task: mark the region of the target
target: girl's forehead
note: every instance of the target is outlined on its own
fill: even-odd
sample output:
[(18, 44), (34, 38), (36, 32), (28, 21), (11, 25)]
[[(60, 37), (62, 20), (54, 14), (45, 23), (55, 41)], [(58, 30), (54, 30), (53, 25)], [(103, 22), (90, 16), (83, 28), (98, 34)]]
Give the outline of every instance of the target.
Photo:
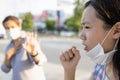
[[(83, 25), (88, 24), (86, 25), (98, 26), (103, 26), (104, 22), (104, 21), (97, 17), (97, 13), (95, 9), (91, 6), (87, 6), (89, 7), (86, 7), (84, 11), (82, 16), (81, 23)], [(98, 25), (98, 24), (99, 24), (100, 25)]]
[(82, 23), (86, 22), (90, 22), (95, 21), (96, 17), (97, 19), (96, 14), (96, 13), (95, 9), (91, 6), (87, 6), (89, 7), (85, 8), (84, 13), (83, 11), (81, 22), (84, 22)]

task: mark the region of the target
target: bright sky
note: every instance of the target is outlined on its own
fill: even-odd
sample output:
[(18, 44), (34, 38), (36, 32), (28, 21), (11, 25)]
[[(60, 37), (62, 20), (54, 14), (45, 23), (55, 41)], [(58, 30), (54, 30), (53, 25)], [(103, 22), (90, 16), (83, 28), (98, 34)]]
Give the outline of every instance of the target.
[[(0, 21), (6, 16), (11, 14), (11, 15), (15, 14), (13, 15), (18, 15), (18, 13), (27, 12), (31, 11), (33, 14), (37, 14), (41, 13), (41, 11), (46, 9), (49, 10), (56, 10), (57, 8), (57, 1), (59, 0), (0, 0), (0, 15), (1, 13), (0, 17)], [(64, 1), (68, 1), (72, 2), (75, 0), (61, 0)]]

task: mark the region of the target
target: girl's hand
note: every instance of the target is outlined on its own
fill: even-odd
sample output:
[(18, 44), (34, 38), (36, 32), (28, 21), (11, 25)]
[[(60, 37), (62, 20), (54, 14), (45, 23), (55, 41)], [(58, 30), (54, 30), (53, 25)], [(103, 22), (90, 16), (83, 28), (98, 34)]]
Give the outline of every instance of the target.
[(62, 55), (60, 57), (61, 62), (65, 70), (75, 70), (80, 58), (80, 55), (79, 50), (76, 49), (76, 47), (72, 47), (72, 48), (62, 53)]

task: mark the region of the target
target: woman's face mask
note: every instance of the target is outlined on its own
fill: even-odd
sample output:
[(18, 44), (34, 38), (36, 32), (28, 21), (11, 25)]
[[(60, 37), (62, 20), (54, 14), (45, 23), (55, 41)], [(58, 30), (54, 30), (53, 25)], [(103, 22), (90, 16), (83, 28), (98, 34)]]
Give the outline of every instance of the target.
[(12, 28), (8, 30), (8, 35), (14, 40), (20, 37), (21, 36), (21, 32), (20, 28), (16, 27), (17, 28)]

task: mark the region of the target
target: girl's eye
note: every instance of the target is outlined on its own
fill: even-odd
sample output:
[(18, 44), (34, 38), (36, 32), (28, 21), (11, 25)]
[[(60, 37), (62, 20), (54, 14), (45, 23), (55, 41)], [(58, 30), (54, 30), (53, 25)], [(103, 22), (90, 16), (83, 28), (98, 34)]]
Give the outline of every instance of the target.
[(88, 26), (83, 27), (86, 29), (90, 29), (90, 27)]

